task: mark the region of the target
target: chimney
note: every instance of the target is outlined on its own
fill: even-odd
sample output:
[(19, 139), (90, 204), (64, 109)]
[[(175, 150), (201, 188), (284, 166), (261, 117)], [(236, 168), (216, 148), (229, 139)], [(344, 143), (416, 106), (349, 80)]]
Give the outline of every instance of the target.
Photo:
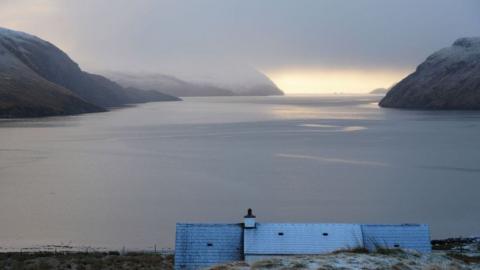
[(256, 226), (256, 219), (255, 221), (256, 216), (252, 214), (254, 213), (253, 212), (251, 208), (249, 208), (245, 217), (244, 215), (244, 228), (247, 229), (254, 229)]

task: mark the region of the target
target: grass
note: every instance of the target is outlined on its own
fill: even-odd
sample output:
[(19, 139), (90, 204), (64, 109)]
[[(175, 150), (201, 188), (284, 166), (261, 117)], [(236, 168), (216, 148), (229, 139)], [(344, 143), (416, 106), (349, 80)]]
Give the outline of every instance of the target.
[[(473, 238), (447, 238), (449, 239), (436, 240), (432, 240), (431, 242), (433, 251), (434, 250), (460, 250), (464, 249), (465, 246), (470, 245), (475, 243), (475, 239)], [(480, 244), (477, 244), (477, 248), (479, 252), (480, 250)]]
[(249, 266), (246, 262), (242, 261), (235, 261), (237, 262), (233, 262), (219, 265), (212, 266), (212, 267), (208, 269), (213, 270), (223, 270), (236, 269), (237, 267), (241, 268), (243, 267), (247, 267)]
[(377, 248), (375, 252), (376, 253), (378, 254), (391, 256), (392, 255), (398, 255), (405, 254), (405, 251), (399, 248)]
[(340, 249), (333, 252), (331, 253), (334, 254), (344, 253), (365, 254), (371, 254), (392, 255), (398, 255), (405, 254), (405, 251), (400, 248), (388, 248), (382, 247), (378, 245), (375, 250), (374, 252), (370, 251), (367, 249), (362, 247), (358, 247), (349, 249)]
[(162, 269), (173, 269), (173, 255), (150, 254), (142, 253), (129, 253), (124, 255), (120, 255), (116, 252), (106, 253), (101, 252), (91, 253), (58, 253), (46, 252), (24, 253), (13, 252), (11, 253), (0, 253), (0, 269), (5, 270), (57, 270), (61, 269), (94, 270), (112, 270), (135, 269), (139, 270)]
[(356, 248), (342, 249), (337, 250), (331, 253), (334, 253), (332, 254), (344, 253), (348, 253), (363, 254), (367, 254), (371, 252), (367, 249), (363, 247), (354, 247)]
[(308, 268), (308, 265), (306, 263), (302, 262), (295, 261), (291, 263), (288, 267), (288, 269), (303, 269)]
[(270, 259), (258, 261), (252, 264), (251, 267), (253, 269), (263, 269), (268, 268), (266, 269), (278, 268), (282, 266), (283, 265), (280, 259), (277, 259), (273, 258), (275, 259)]
[(219, 266), (214, 266), (209, 269), (211, 270), (227, 270), (231, 268), (229, 265), (217, 265)]
[(480, 256), (469, 256), (464, 254), (458, 253), (449, 253), (446, 255), (452, 258), (463, 262), (467, 264), (480, 264)]

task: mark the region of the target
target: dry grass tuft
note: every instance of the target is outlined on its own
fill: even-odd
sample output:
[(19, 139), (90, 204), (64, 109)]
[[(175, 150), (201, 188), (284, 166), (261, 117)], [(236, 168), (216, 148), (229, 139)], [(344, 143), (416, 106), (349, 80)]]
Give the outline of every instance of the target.
[(463, 254), (457, 253), (448, 253), (447, 256), (449, 256), (449, 257), (463, 262), (467, 264), (480, 264), (480, 256), (471, 256)]
[(375, 253), (383, 255), (391, 256), (396, 255), (400, 255), (405, 254), (405, 251), (399, 248), (377, 248), (375, 251)]
[(254, 269), (266, 269), (279, 268), (284, 265), (280, 259), (274, 259), (276, 258), (272, 259), (258, 261), (252, 264), (251, 268)]
[(332, 254), (347, 253), (362, 254), (366, 254), (370, 253), (368, 249), (361, 247), (357, 247), (355, 248), (347, 249), (343, 249), (337, 250), (333, 252), (332, 253)]
[(413, 269), (409, 266), (401, 262), (400, 262), (396, 264), (391, 267), (392, 270), (409, 270)]

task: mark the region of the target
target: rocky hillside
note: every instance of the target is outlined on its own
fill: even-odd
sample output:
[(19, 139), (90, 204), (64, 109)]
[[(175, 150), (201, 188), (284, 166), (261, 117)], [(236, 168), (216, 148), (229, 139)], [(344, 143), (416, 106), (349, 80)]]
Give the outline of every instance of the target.
[(384, 107), (414, 109), (449, 110), (476, 110), (480, 109), (480, 37), (475, 38), (461, 38), (454, 42), (452, 46), (436, 52), (428, 57), (422, 64), (418, 66), (415, 72), (411, 74), (394, 86), (380, 102), (380, 106)]
[(62, 51), (52, 44), (37, 37), (24, 33), (0, 28), (0, 117), (31, 117), (55, 115), (62, 115), (104, 111), (105, 107), (120, 106), (125, 104), (152, 101), (162, 101), (179, 100), (175, 97), (154, 91), (146, 91), (130, 88), (125, 88), (101, 76), (87, 73), (81, 70), (79, 66)]

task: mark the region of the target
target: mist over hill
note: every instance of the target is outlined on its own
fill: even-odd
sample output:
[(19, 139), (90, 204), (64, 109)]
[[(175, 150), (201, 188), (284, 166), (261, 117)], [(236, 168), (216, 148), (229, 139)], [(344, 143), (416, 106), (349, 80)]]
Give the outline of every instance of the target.
[(180, 71), (169, 71), (176, 75), (168, 75), (163, 73), (151, 72), (114, 72), (116, 71), (103, 72), (104, 75), (126, 87), (132, 87), (155, 90), (172, 95), (183, 97), (190, 96), (258, 96), (283, 95), (283, 93), (269, 78), (262, 73), (250, 67), (238, 65), (230, 65), (222, 63), (220, 68), (214, 67), (217, 64), (207, 65), (203, 68), (197, 66), (197, 68), (185, 68)]
[(386, 88), (376, 88), (369, 92), (369, 94), (383, 95), (387, 93), (390, 90)]
[(194, 96), (234, 96), (235, 93), (227, 89), (210, 85), (188, 82), (180, 79), (173, 76), (161, 74), (155, 74), (151, 73), (147, 74), (143, 74), (137, 73), (137, 74), (121, 72), (109, 72), (104, 75), (125, 87), (134, 87), (159, 91), (172, 95), (183, 97)]

